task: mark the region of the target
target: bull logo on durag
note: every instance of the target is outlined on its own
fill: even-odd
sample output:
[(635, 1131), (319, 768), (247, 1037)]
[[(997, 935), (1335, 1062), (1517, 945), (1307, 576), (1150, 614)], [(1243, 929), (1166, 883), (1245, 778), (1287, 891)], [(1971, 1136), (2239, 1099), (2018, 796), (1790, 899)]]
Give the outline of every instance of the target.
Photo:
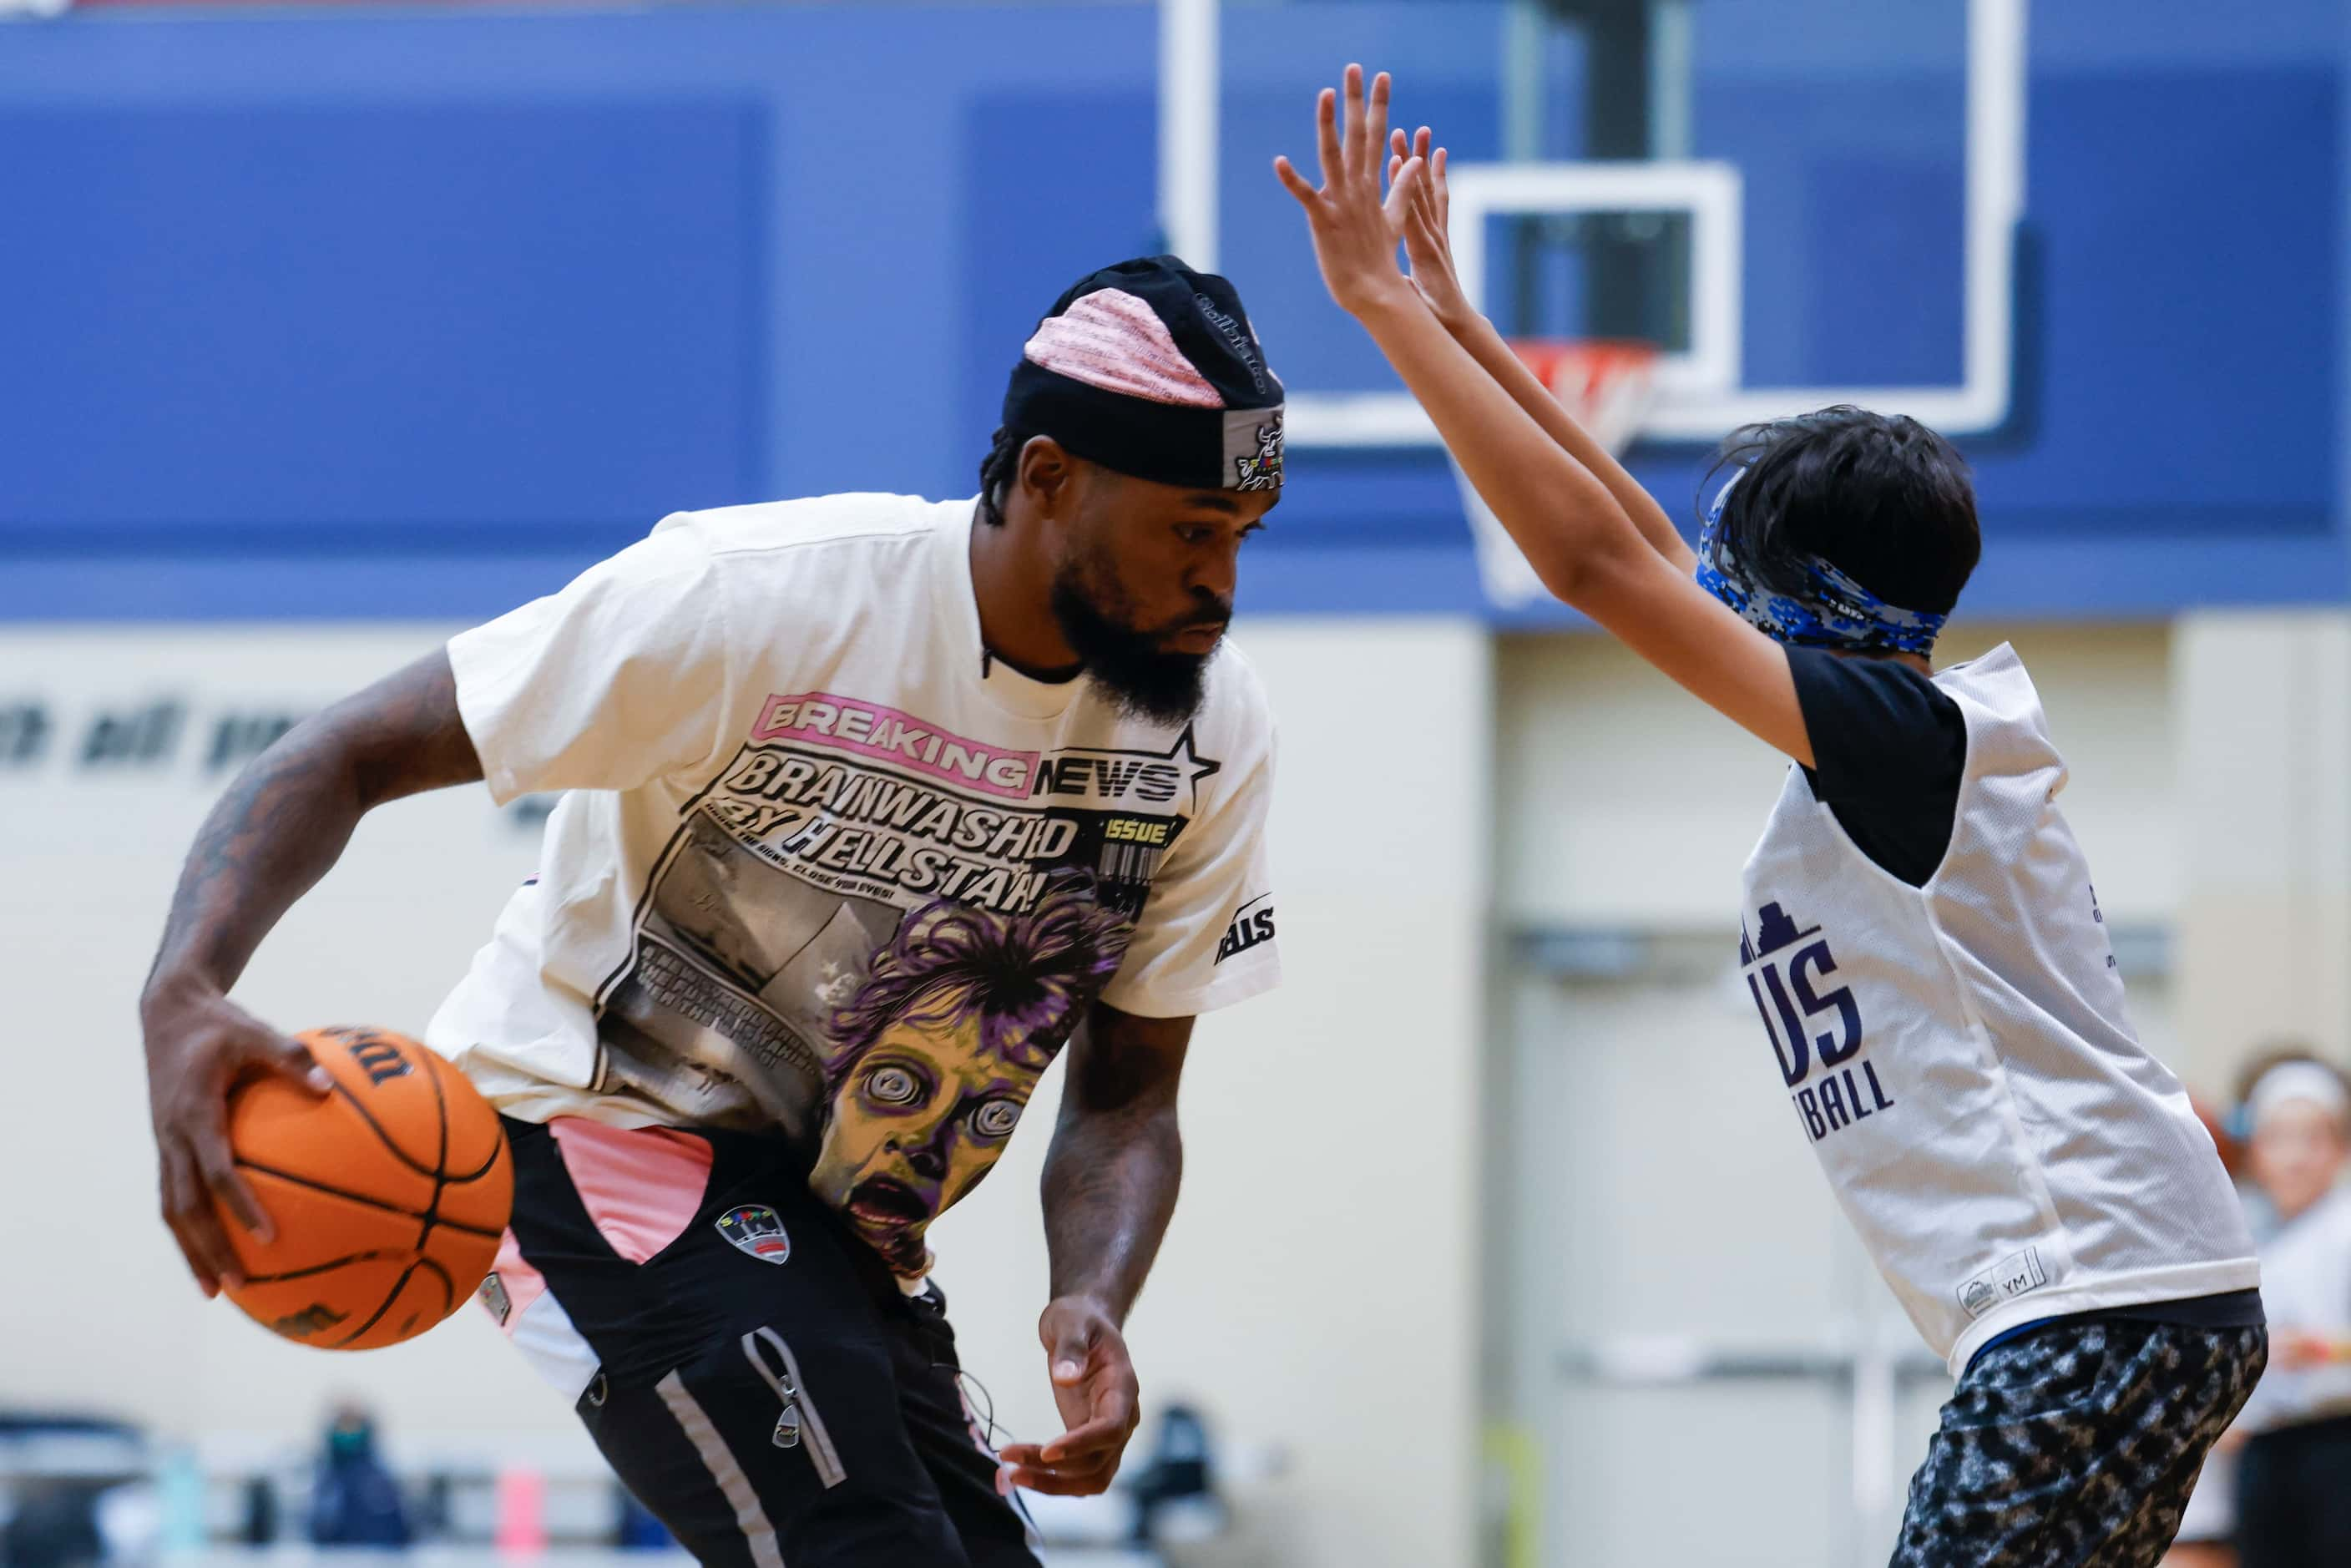
[(1255, 455), (1243, 455), (1236, 458), (1238, 479), (1235, 488), (1244, 491), (1279, 489), (1283, 481), (1283, 420), (1278, 412), (1268, 423), (1259, 425), (1255, 432), (1259, 449)]

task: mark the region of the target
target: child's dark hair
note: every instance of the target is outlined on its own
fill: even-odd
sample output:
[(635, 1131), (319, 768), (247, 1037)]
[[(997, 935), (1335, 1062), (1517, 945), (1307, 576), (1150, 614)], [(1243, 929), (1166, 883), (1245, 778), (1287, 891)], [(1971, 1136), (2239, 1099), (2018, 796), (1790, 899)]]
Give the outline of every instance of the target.
[(1001, 508), (1000, 496), (1016, 479), (1021, 453), (1033, 433), (1001, 426), (993, 435), (991, 448), (983, 459), (979, 471), (980, 486), (978, 515), (982, 521), (1000, 527), (1005, 520)]
[(1723, 470), (1745, 470), (1726, 501), (1719, 529), (1726, 543), (1760, 585), (1802, 598), (1808, 585), (1802, 557), (1822, 557), (1888, 604), (1924, 613), (1949, 613), (1979, 560), (1980, 539), (1971, 478), (1965, 460), (1945, 438), (1908, 416), (1886, 416), (1849, 405), (1836, 406), (1737, 430), (1726, 440), (1702, 486), (1701, 512), (1715, 493)]

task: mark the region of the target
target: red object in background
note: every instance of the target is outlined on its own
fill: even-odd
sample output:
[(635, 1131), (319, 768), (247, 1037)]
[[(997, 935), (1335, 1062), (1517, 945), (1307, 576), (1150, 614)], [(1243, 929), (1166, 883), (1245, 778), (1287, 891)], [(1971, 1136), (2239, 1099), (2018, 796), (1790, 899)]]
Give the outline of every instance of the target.
[(497, 1552), (507, 1556), (533, 1557), (544, 1552), (549, 1542), (545, 1517), (547, 1485), (543, 1473), (524, 1465), (500, 1469), (496, 1479), (494, 1542)]

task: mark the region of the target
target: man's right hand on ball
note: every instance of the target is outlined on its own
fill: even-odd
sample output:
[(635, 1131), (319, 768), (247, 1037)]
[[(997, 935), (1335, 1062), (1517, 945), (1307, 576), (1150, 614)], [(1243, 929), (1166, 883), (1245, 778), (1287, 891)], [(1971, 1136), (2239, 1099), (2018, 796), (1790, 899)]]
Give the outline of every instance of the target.
[(274, 1073), (318, 1095), (330, 1092), (331, 1081), (305, 1046), (260, 1022), (205, 982), (158, 976), (140, 999), (152, 1119), (158, 1150), (162, 1215), (205, 1296), (244, 1283), (238, 1260), (219, 1217), (223, 1208), (265, 1241), (271, 1235), (269, 1220), (235, 1167), (227, 1133), (227, 1099), (237, 1081), (259, 1073)]

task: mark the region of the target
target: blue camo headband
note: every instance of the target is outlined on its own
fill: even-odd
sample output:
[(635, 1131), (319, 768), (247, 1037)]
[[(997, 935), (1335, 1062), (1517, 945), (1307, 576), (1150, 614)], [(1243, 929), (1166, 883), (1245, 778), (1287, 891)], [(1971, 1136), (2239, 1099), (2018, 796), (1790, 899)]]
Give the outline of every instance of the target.
[(1748, 622), (1782, 643), (1868, 653), (1929, 653), (1948, 615), (1911, 611), (1887, 603), (1817, 554), (1802, 557), (1808, 591), (1802, 598), (1776, 591), (1755, 581), (1722, 536), (1720, 527), (1728, 495), (1746, 472), (1743, 467), (1719, 491), (1707, 514), (1698, 550), (1697, 582)]

